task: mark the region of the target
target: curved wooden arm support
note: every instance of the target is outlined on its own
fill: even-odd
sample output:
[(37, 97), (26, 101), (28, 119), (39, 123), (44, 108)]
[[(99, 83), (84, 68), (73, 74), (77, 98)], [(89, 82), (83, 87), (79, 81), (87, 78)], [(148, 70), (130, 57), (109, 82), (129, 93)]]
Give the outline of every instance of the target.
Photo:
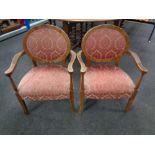
[(140, 60), (140, 59), (136, 53), (132, 51), (128, 51), (127, 54), (132, 57), (138, 69), (140, 70), (141, 74), (138, 78), (135, 84), (135, 90), (131, 97), (130, 97), (126, 106), (125, 109), (126, 112), (130, 111), (131, 107), (136, 96), (142, 81), (143, 77), (148, 71), (142, 64)]
[(11, 63), (10, 67), (5, 71), (5, 75), (10, 76), (14, 71), (20, 59), (25, 53), (26, 52), (22, 51), (18, 53), (14, 55), (14, 56)]
[(132, 51), (128, 51), (127, 54), (132, 57), (132, 58), (134, 61), (138, 69), (144, 74), (148, 72), (148, 70), (143, 66), (139, 57), (136, 53)]
[(72, 50), (70, 52), (71, 57), (70, 61), (68, 65), (68, 68), (67, 68), (70, 75), (70, 110), (73, 112), (75, 112), (74, 101), (74, 95), (73, 82), (73, 78), (72, 74), (74, 70), (73, 69), (73, 65), (75, 61), (76, 57), (76, 53)]
[(71, 59), (68, 65), (68, 72), (72, 73), (74, 70), (73, 69), (73, 65), (75, 61), (76, 57), (76, 53), (72, 50), (70, 52), (71, 56)]
[(81, 66), (80, 73), (81, 71), (80, 85), (80, 106), (79, 111), (80, 113), (84, 111), (84, 75), (87, 70), (87, 68), (85, 64), (82, 59), (81, 54), (82, 54), (82, 50), (77, 53), (77, 58)]
[(80, 70), (82, 73), (86, 72), (87, 68), (83, 61), (81, 56), (82, 50), (77, 53), (77, 58), (81, 66), (81, 70)]

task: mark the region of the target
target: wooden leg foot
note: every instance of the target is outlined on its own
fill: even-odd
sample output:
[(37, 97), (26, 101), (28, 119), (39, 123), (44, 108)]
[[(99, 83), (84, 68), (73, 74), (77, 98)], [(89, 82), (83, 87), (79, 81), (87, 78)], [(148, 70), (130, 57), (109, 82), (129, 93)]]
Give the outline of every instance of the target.
[(29, 114), (29, 112), (24, 100), (22, 99), (18, 93), (16, 93), (16, 95), (22, 108), (24, 113), (27, 114)]
[(80, 97), (80, 106), (79, 111), (81, 114), (84, 110), (84, 99), (83, 95), (84, 97), (83, 92)]
[(24, 114), (29, 114), (28, 108), (27, 107), (23, 99), (20, 103), (22, 107)]
[(73, 87), (72, 74), (71, 76), (71, 85), (70, 98), (70, 110), (71, 112), (75, 112), (74, 101), (74, 94)]
[(84, 107), (81, 107), (80, 105), (79, 113), (82, 113), (84, 111)]
[(129, 112), (131, 110), (132, 106), (135, 96), (134, 96), (130, 98), (125, 108), (125, 112)]

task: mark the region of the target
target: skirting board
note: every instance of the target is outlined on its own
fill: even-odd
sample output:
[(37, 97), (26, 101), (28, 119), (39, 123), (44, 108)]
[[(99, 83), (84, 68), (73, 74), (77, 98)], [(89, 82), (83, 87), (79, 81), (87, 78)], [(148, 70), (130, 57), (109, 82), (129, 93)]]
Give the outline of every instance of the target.
[[(26, 26), (22, 26), (21, 28), (7, 33), (2, 35), (0, 35), (0, 41), (2, 41), (9, 38), (19, 34), (27, 31), (27, 30)], [(31, 24), (30, 25), (31, 28), (35, 26), (43, 24), (48, 23), (48, 20), (47, 19), (43, 19), (43, 20), (38, 21)]]

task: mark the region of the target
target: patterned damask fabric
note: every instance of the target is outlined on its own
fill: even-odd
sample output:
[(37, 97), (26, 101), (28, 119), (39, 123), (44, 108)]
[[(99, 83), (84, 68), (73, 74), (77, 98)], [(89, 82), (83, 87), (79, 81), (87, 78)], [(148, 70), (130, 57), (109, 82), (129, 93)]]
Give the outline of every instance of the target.
[(103, 65), (97, 65), (90, 67), (89, 67), (84, 76), (84, 91), (86, 98), (95, 99), (113, 99), (128, 98), (133, 94), (135, 86), (133, 82), (126, 72), (125, 72), (120, 68), (116, 66), (112, 65), (105, 65), (101, 64)]
[(67, 51), (67, 46), (68, 44), (64, 37), (61, 33), (54, 29), (46, 27), (42, 27), (42, 28), (35, 30), (31, 33), (29, 35), (27, 39), (26, 44), (28, 50), (32, 57), (38, 60), (46, 62), (51, 62), (51, 61), (56, 59), (60, 57), (65, 55)]
[(42, 67), (35, 67), (33, 68), (23, 77), (18, 86), (18, 89), (19, 93), (23, 99), (28, 98), (34, 100), (50, 100), (67, 99), (69, 98), (70, 86), (70, 76), (66, 68), (65, 68), (61, 66), (46, 66)]
[(105, 60), (109, 59), (111, 60), (116, 58), (121, 55), (125, 52), (126, 44), (127, 44), (124, 36), (118, 31), (114, 29), (106, 28), (106, 27), (104, 28), (96, 29), (95, 31), (90, 33), (87, 38), (84, 46), (84, 50), (86, 54), (90, 59), (92, 58), (98, 60)]

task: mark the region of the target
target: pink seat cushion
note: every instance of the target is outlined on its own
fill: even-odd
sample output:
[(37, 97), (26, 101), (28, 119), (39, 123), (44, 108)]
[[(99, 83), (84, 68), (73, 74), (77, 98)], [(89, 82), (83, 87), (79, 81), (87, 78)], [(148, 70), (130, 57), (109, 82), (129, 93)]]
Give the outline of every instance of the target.
[(33, 68), (23, 77), (18, 86), (18, 89), (19, 93), (22, 97), (23, 98), (29, 98), (33, 100), (50, 100), (65, 99), (69, 98), (70, 86), (70, 76), (66, 68), (59, 66), (46, 66), (42, 67), (35, 67)]
[(113, 99), (128, 98), (131, 96), (134, 91), (135, 86), (133, 82), (129, 76), (120, 68), (113, 65), (95, 65), (97, 66), (93, 66), (89, 67), (87, 71), (84, 76), (84, 82), (85, 94), (86, 98), (97, 99)]

